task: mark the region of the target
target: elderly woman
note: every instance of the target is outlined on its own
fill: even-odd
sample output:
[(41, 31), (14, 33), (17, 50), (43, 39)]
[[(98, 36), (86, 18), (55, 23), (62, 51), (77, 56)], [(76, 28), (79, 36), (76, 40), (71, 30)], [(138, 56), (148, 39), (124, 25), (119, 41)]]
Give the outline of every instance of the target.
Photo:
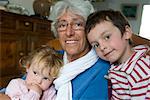
[(53, 30), (55, 30), (56, 34), (54, 35), (58, 36), (58, 38), (64, 51), (64, 57), (63, 55), (64, 64), (65, 64), (61, 70), (60, 73), (59, 77), (54, 81), (55, 87), (58, 92), (57, 93), (57, 100), (107, 100), (108, 98), (108, 93), (107, 80), (103, 77), (106, 75), (109, 68), (109, 63), (99, 58), (98, 57), (93, 49), (92, 49), (87, 40), (84, 30), (85, 25), (88, 15), (94, 11), (93, 7), (88, 0), (64, 0), (64, 1), (60, 1), (56, 3), (52, 9), (50, 17), (50, 20), (52, 20), (54, 25)]

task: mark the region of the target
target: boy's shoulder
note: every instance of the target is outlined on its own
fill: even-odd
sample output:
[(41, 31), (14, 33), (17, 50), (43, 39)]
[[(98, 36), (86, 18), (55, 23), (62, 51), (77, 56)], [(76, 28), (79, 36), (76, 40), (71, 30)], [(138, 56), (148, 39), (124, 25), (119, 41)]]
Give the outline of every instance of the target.
[(149, 47), (141, 46), (139, 47), (141, 48), (136, 48), (135, 52), (136, 50), (134, 57), (135, 55), (135, 57), (132, 62), (127, 65), (129, 65), (128, 67), (130, 70), (129, 76), (132, 80), (133, 78), (135, 83), (146, 79), (150, 76), (150, 55), (148, 54), (149, 50)]
[[(150, 73), (150, 68), (149, 69), (150, 61), (150, 56), (148, 55), (147, 54), (148, 50), (149, 52), (149, 47), (147, 47), (143, 45), (138, 45), (140, 46), (137, 46), (133, 48), (134, 52), (127, 61), (123, 64), (118, 66), (118, 67), (114, 66), (113, 68), (116, 68), (117, 71), (119, 67), (120, 70), (120, 71), (124, 72), (129, 75), (132, 75), (130, 74), (134, 73), (140, 74), (141, 71), (143, 73), (149, 71), (147, 74)], [(135, 72), (136, 71), (138, 72)]]

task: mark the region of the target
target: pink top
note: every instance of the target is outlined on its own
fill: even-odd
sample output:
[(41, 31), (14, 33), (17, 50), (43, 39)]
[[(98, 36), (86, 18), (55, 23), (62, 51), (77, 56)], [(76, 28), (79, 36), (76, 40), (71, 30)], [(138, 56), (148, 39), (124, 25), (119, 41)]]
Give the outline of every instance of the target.
[(11, 99), (12, 100), (55, 100), (56, 96), (56, 91), (54, 87), (55, 86), (51, 86), (48, 90), (44, 91), (42, 97), (40, 97), (40, 93), (39, 95), (36, 91), (30, 90), (30, 92), (26, 86), (25, 80), (21, 79), (17, 78), (19, 79), (14, 79), (10, 81), (10, 82), (6, 88), (6, 90), (5, 94), (7, 94)]

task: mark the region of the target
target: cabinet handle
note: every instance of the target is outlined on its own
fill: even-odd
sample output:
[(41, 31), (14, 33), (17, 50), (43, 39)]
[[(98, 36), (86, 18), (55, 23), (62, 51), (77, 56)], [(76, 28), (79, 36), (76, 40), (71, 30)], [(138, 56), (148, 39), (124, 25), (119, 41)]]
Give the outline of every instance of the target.
[(29, 26), (31, 24), (29, 22), (25, 22), (25, 26)]
[(19, 53), (20, 56), (24, 56), (24, 53), (22, 52)]

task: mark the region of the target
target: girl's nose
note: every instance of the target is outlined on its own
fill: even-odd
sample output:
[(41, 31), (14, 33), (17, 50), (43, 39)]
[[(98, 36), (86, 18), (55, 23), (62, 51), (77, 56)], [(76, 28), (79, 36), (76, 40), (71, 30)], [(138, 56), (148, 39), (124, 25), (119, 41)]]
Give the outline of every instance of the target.
[(40, 84), (42, 82), (42, 78), (41, 77), (37, 77), (37, 79), (36, 79), (38, 84)]

